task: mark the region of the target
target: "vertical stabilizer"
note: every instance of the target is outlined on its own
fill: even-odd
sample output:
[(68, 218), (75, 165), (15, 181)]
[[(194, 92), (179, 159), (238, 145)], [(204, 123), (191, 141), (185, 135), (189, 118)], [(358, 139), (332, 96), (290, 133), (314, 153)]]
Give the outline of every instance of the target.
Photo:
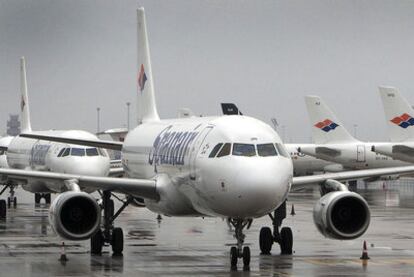
[(151, 66), (149, 45), (148, 41), (144, 8), (137, 9), (137, 46), (138, 54), (137, 52), (138, 72), (137, 78), (138, 88), (138, 94), (137, 98), (138, 104), (137, 106), (138, 110), (138, 123), (153, 121), (158, 121), (159, 117), (156, 107), (154, 89), (153, 78)]
[(386, 121), (389, 132), (389, 136), (391, 141), (395, 142), (408, 141), (406, 140), (414, 141), (414, 110), (408, 102), (399, 92), (395, 87), (388, 87), (382, 86), (378, 88), (382, 100), (385, 116)]
[(25, 58), (21, 57), (20, 61), (21, 85), (21, 100), (20, 104), (21, 124), (22, 122), (21, 131), (23, 133), (27, 133), (32, 131), (31, 126), (30, 115), (29, 104), (27, 88), (26, 69)]
[(342, 143), (353, 142), (357, 141), (346, 129), (333, 112), (324, 102), (320, 97), (316, 96), (306, 96), (305, 100), (308, 112), (312, 126), (312, 133), (313, 139), (315, 144), (338, 143)]

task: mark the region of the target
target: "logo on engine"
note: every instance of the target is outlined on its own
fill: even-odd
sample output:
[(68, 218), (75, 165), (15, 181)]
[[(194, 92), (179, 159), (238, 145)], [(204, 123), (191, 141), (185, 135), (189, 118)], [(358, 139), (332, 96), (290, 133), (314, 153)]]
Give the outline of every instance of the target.
[(414, 118), (409, 115), (410, 114), (405, 113), (400, 116), (398, 116), (394, 118), (391, 120), (390, 121), (395, 124), (405, 129), (409, 127), (414, 125)]
[(326, 120), (319, 122), (316, 124), (314, 126), (326, 132), (333, 130), (339, 126), (339, 125), (332, 121), (328, 119), (324, 119)]

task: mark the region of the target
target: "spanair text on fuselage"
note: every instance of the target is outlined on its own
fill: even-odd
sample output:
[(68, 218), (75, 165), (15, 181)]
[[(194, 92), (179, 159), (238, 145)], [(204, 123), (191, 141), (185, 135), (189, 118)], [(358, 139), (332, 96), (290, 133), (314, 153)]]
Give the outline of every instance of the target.
[(171, 215), (184, 215), (216, 216), (238, 218), (252, 218), (262, 216), (278, 207), (285, 200), (289, 190), (292, 176), (292, 163), (289, 157), (277, 156), (262, 157), (257, 155), (247, 157), (229, 154), (219, 157), (209, 157), (214, 147), (221, 143), (253, 144), (280, 143), (280, 139), (271, 127), (261, 121), (245, 116), (224, 116), (220, 117), (198, 117), (169, 120), (164, 120), (142, 124), (128, 134), (125, 140), (123, 150), (123, 161), (124, 169), (130, 177), (141, 178), (156, 178), (160, 201), (146, 201), (146, 206), (153, 211)]
[[(105, 150), (81, 147), (74, 145), (38, 140), (27, 139), (17, 136), (10, 143), (7, 153), (7, 163), (10, 168), (22, 169), (40, 171), (49, 171), (58, 173), (77, 174), (93, 176), (107, 176), (109, 171), (109, 158)], [(62, 182), (44, 181), (32, 180), (29, 182), (21, 184), (25, 190), (33, 192), (61, 192), (65, 190), (62, 186)], [(95, 138), (92, 134), (82, 131), (44, 131), (36, 133), (42, 134), (83, 138)], [(72, 149), (77, 149), (77, 155), (71, 153)], [(89, 155), (85, 150), (89, 149)]]

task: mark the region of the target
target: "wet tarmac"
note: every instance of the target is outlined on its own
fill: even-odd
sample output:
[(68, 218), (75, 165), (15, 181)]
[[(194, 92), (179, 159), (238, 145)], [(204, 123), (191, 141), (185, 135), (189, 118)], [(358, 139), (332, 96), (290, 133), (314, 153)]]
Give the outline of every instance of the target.
[[(317, 231), (312, 221), (312, 208), (319, 196), (317, 191), (291, 193), (288, 205), (289, 211), (294, 203), (296, 216), (289, 215), (283, 224), (292, 228), (294, 236), (294, 254), (290, 256), (280, 256), (278, 246), (274, 245), (271, 256), (259, 255), (258, 234), (261, 226), (271, 226), (271, 220), (266, 217), (254, 221), (250, 229), (246, 231), (246, 242), (252, 249), (252, 258), (249, 272), (230, 270), (229, 247), (236, 242), (225, 220), (213, 218), (172, 218), (164, 217), (160, 223), (156, 220), (157, 215), (142, 208), (128, 207), (117, 220), (116, 224), (123, 228), (125, 236), (125, 248), (123, 257), (112, 257), (109, 247), (104, 249), (102, 256), (91, 256), (89, 252), (89, 241), (73, 242), (65, 241), (68, 261), (63, 263), (58, 260), (61, 252), (61, 241), (53, 232), (48, 222), (48, 210), (46, 206), (34, 207), (32, 195), (20, 190), (17, 193), (19, 203), (16, 209), (10, 208), (6, 221), (0, 222), (0, 276), (247, 276), (414, 276), (414, 182), (407, 180), (395, 182), (379, 182), (367, 186), (359, 185), (358, 190), (369, 202), (372, 214), (371, 224), (366, 234), (361, 238), (351, 241), (337, 241), (323, 238)], [(364, 239), (367, 240), (369, 260), (367, 265), (363, 266), (360, 258)]]

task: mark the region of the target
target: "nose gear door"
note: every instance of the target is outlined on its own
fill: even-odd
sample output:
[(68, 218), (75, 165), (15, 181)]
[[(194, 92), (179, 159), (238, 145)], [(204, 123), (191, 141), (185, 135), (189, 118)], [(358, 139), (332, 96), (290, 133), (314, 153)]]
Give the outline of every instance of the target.
[[(202, 130), (197, 137), (194, 142), (192, 147), (191, 148), (190, 157), (189, 155), (190, 173), (190, 179), (195, 181), (196, 177), (196, 159), (198, 154), (201, 150), (202, 146), (204, 149), (206, 146), (204, 142), (206, 137), (208, 134), (213, 128), (213, 126), (208, 126)], [(207, 149), (203, 150), (206, 151)]]

